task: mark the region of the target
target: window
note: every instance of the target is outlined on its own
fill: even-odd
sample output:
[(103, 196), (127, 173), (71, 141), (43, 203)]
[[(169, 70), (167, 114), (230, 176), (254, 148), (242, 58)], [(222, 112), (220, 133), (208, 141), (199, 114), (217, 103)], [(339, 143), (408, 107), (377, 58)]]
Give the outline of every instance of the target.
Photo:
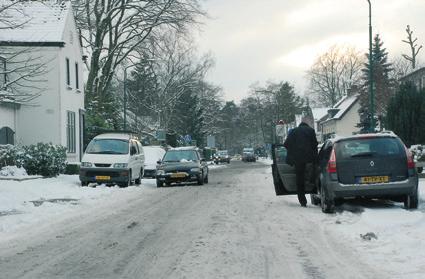
[(0, 56), (0, 89), (4, 89), (3, 88), (7, 82), (6, 65), (6, 59)]
[(70, 78), (70, 62), (68, 58), (66, 58), (66, 83), (69, 87), (71, 85)]
[(78, 63), (75, 63), (75, 73), (76, 85), (76, 89), (79, 89), (79, 74), (78, 67)]
[(9, 127), (2, 127), (0, 130), (0, 144), (9, 144), (13, 145), (14, 143), (14, 131)]
[(75, 153), (76, 151), (76, 137), (75, 116), (75, 112), (69, 111), (67, 111), (67, 151), (70, 153)]

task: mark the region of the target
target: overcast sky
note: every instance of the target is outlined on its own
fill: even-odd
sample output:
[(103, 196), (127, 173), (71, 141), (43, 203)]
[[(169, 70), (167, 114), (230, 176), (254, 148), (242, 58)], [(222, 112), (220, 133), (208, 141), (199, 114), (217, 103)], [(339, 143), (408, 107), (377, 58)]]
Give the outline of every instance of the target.
[[(202, 52), (211, 52), (215, 58), (216, 65), (207, 78), (215, 84), (224, 88), (225, 99), (238, 101), (247, 96), (249, 86), (256, 82), (263, 84), (268, 80), (279, 81), (288, 81), (294, 85), (298, 93), (302, 94), (306, 87), (305, 74), (316, 57), (335, 44), (353, 45), (363, 52), (368, 50), (368, 0), (205, 0), (204, 7), (210, 17), (206, 21), (197, 40)], [(407, 45), (400, 41), (406, 37), (405, 28), (408, 23), (420, 43), (425, 45), (425, 0), (371, 0), (373, 17), (372, 21), (374, 32), (380, 34), (391, 57), (410, 52)], [(425, 62), (425, 50), (422, 50), (420, 57)]]

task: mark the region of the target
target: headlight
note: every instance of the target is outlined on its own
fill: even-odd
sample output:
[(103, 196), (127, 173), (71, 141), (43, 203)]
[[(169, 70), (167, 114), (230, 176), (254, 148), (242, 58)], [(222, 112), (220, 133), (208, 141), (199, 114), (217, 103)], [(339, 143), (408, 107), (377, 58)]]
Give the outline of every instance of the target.
[(161, 175), (165, 174), (164, 170), (160, 169), (158, 170), (157, 171), (157, 175)]
[(91, 167), (94, 165), (92, 163), (88, 162), (81, 162), (81, 167)]
[(189, 170), (192, 172), (200, 172), (200, 168), (193, 168)]
[(128, 164), (126, 163), (116, 163), (112, 166), (115, 168), (127, 168), (128, 166)]

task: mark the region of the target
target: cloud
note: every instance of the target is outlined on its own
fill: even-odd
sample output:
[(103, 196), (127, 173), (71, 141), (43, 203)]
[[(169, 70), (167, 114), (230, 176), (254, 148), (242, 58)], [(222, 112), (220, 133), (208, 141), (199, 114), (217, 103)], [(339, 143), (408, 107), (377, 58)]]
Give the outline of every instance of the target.
[[(204, 31), (197, 39), (202, 51), (211, 51), (216, 59), (216, 66), (208, 76), (211, 81), (224, 88), (226, 98), (239, 100), (246, 96), (249, 85), (257, 81), (264, 82), (269, 79), (289, 81), (297, 86), (299, 93), (305, 89), (305, 73), (316, 57), (335, 44), (353, 45), (366, 53), (368, 46), (368, 5), (366, 0), (262, 0), (210, 0), (205, 3), (205, 7), (211, 18), (205, 23)], [(374, 33), (379, 32), (391, 56), (398, 56), (402, 52), (408, 52), (408, 47), (400, 41), (405, 38), (405, 26), (410, 24), (420, 42), (425, 45), (425, 21), (423, 14), (425, 7), (425, 0), (372, 0), (373, 8), (373, 23)]]

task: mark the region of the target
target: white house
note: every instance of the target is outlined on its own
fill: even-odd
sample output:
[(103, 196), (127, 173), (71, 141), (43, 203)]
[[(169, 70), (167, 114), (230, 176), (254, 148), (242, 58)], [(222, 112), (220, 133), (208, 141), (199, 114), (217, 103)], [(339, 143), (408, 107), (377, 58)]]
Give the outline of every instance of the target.
[(345, 97), (338, 102), (335, 106), (328, 110), (328, 115), (319, 122), (323, 139), (329, 138), (331, 135), (348, 136), (352, 135), (360, 130), (356, 126), (360, 121), (360, 117), (358, 112), (360, 105), (359, 98), (357, 94), (353, 94)]
[[(34, 1), (28, 1), (15, 6), (19, 8), (8, 11), (8, 19), (23, 25), (16, 28), (1, 30), (0, 35), (0, 64), (3, 68), (0, 86), (0, 144), (9, 143), (13, 144), (26, 145), (42, 142), (57, 144), (67, 147), (68, 162), (80, 161), (82, 150), (84, 123), (84, 89), (82, 72), (83, 62), (82, 51), (70, 2), (46, 1), (42, 3)], [(25, 87), (20, 89), (28, 93), (38, 92), (40, 96), (28, 102), (21, 102), (12, 95), (8, 98), (1, 98), (1, 93), (13, 91), (12, 86), (8, 88), (7, 83), (19, 77), (14, 70), (23, 66), (16, 63), (17, 59), (23, 63), (30, 61), (34, 62), (38, 58), (37, 64), (42, 65), (46, 69), (35, 78), (26, 81)], [(20, 55), (19, 59), (11, 58), (11, 50)], [(9, 53), (9, 56), (1, 54)]]

